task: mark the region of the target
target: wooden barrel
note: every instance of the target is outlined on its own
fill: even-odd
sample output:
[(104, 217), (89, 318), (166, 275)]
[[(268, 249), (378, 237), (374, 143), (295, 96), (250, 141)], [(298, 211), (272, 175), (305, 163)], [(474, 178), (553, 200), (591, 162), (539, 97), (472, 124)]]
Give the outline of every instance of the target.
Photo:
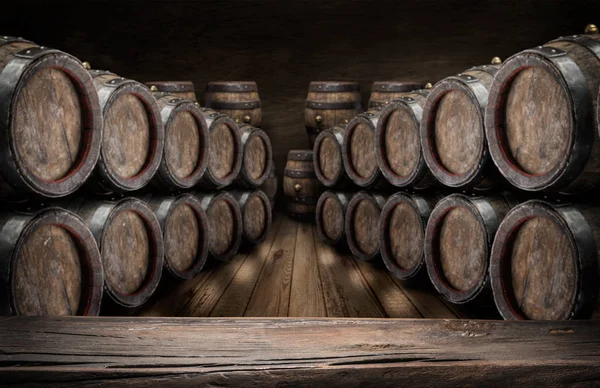
[(94, 172), (92, 188), (98, 192), (129, 192), (143, 188), (153, 177), (158, 169), (161, 162), (164, 143), (164, 129), (158, 105), (155, 98), (146, 86), (133, 80), (125, 79), (107, 71), (97, 70), (90, 70), (99, 97), (104, 119), (102, 146), (98, 163)]
[(488, 273), (490, 253), (494, 236), (501, 220), (515, 203), (509, 196), (503, 197), (469, 197), (459, 194), (454, 194), (441, 199), (432, 211), (427, 224), (424, 249), (428, 274), (431, 281), (438, 292), (452, 303), (461, 304), (469, 302), (481, 295), (482, 298), (489, 294), (490, 289), (490, 281)]
[(405, 93), (422, 88), (424, 84), (417, 82), (384, 81), (375, 81), (372, 86), (370, 98), (368, 104), (368, 109), (381, 109), (390, 102), (401, 96)]
[(226, 191), (211, 193), (197, 193), (197, 197), (207, 215), (210, 234), (209, 235), (209, 253), (211, 257), (220, 261), (227, 262), (236, 254), (241, 244), (243, 229), (243, 223), (241, 210), (239, 204), (232, 195)]
[(421, 149), (420, 136), (420, 128), (424, 103), (430, 92), (424, 88), (413, 92), (404, 94), (382, 108), (375, 135), (375, 145), (377, 164), (382, 174), (391, 185), (398, 187), (410, 187), (416, 189), (426, 189), (435, 185), (437, 181), (427, 166)]
[(500, 225), (492, 247), (490, 274), (494, 297), (498, 310), (505, 319), (558, 320), (588, 318), (592, 315), (596, 302), (599, 281), (598, 268), (598, 247), (600, 247), (600, 220), (597, 205), (583, 204), (552, 204), (538, 200), (532, 200), (519, 205), (509, 212)]
[(240, 124), (239, 128), (243, 150), (242, 163), (238, 179), (238, 181), (242, 187), (259, 187), (266, 181), (272, 169), (273, 160), (273, 153), (270, 139), (264, 131), (248, 124)]
[(353, 117), (357, 114), (363, 111), (362, 106), (362, 102), (358, 83), (352, 82), (322, 81), (314, 81), (309, 84), (307, 99), (305, 105), (305, 124), (309, 142), (309, 147), (313, 149), (316, 136), (324, 129), (330, 128), (340, 124), (345, 124)]
[(65, 203), (66, 207), (76, 212), (90, 229), (99, 247), (104, 273), (104, 286), (106, 298), (116, 305), (127, 308), (138, 307), (147, 301), (154, 292), (161, 278), (164, 261), (164, 253), (163, 236), (159, 222), (153, 211), (143, 201), (132, 198), (127, 198), (114, 201), (84, 200), (80, 198)]
[(0, 197), (9, 200), (18, 200), (25, 196), (61, 197), (74, 192), (84, 183), (93, 170), (99, 155), (102, 136), (102, 114), (97, 94), (89, 74), (80, 61), (70, 55), (54, 49), (39, 46), (21, 38), (0, 36), (0, 141)]
[(582, 192), (598, 184), (600, 180), (600, 139), (594, 127), (594, 108), (597, 104), (598, 88), (600, 84), (600, 34), (588, 34), (563, 37), (532, 49), (528, 49), (509, 58), (498, 71), (491, 89), (486, 112), (486, 133), (492, 158), (503, 176), (513, 185), (521, 189), (531, 191), (547, 190), (568, 193)]
[(257, 84), (253, 81), (220, 81), (216, 82), (209, 82), (206, 87), (204, 98), (204, 103), (206, 107), (216, 110), (232, 118), (237, 123), (246, 123), (256, 127), (260, 127), (262, 120), (262, 115), (261, 102), (259, 97)]
[(313, 152), (309, 150), (290, 150), (288, 156), (283, 179), (283, 190), (286, 197), (286, 209), (290, 217), (303, 221), (307, 221), (314, 222), (316, 206), (319, 197), (323, 190), (323, 186), (317, 179), (314, 171), (313, 158)]
[(76, 215), (63, 209), (52, 207), (30, 213), (18, 212), (6, 212), (0, 215), (0, 285), (0, 315), (43, 315), (47, 316), (66, 315), (98, 315), (102, 299), (103, 285), (102, 265), (98, 248), (91, 232)]
[(208, 162), (208, 128), (199, 106), (190, 101), (171, 95), (154, 92), (164, 126), (164, 145), (162, 157), (158, 170), (152, 182), (157, 187), (164, 190), (173, 190), (188, 189), (196, 185), (200, 180), (205, 172)]
[(182, 280), (191, 279), (202, 270), (207, 260), (209, 235), (208, 220), (206, 214), (197, 198), (189, 194), (184, 194), (177, 196), (163, 196), (150, 194), (143, 197), (144, 200), (156, 215), (162, 230), (164, 245), (164, 267), (173, 278)]
[(243, 150), (241, 140), (241, 136), (236, 123), (229, 117), (207, 108), (201, 108), (202, 113), (206, 121), (209, 133), (209, 157), (206, 171), (200, 182), (200, 186), (207, 188), (221, 188), (230, 185), (237, 177), (240, 171), (242, 162), (242, 154)]
[(275, 207), (275, 199), (278, 189), (278, 181), (275, 173), (275, 169), (273, 166), (270, 173), (268, 177), (260, 188), (267, 196), (269, 199), (272, 209), (276, 208)]
[(365, 188), (383, 187), (387, 184), (377, 164), (376, 134), (376, 129), (381, 116), (379, 110), (370, 110), (362, 114), (355, 116), (348, 124), (344, 132), (342, 148), (343, 148), (342, 156), (345, 170), (351, 181), (358, 186)]
[(473, 188), (482, 190), (492, 187), (495, 183), (493, 178), (497, 173), (489, 155), (484, 128), (484, 114), (490, 88), (500, 65), (494, 64), (471, 68), (460, 74), (443, 79), (434, 85), (424, 104), (420, 129), (420, 137), (424, 158), (433, 175), (444, 185), (455, 188)]
[(337, 192), (329, 190), (323, 193), (319, 198), (316, 209), (316, 227), (317, 233), (321, 240), (327, 244), (333, 246), (342, 246), (346, 244), (345, 225), (345, 218), (348, 204), (354, 193)]
[(240, 206), (242, 217), (243, 231), (242, 236), (245, 243), (252, 245), (257, 245), (263, 242), (271, 228), (272, 222), (272, 209), (269, 198), (262, 190), (254, 190), (252, 191), (233, 191), (230, 193), (236, 200)]
[(348, 245), (353, 255), (358, 259), (362, 261), (366, 261), (374, 259), (379, 253), (379, 247), (378, 226), (381, 210), (386, 201), (386, 197), (376, 194), (372, 194), (362, 191), (354, 195), (347, 206), (345, 221), (345, 232)]
[(154, 92), (159, 92), (164, 93), (195, 102), (197, 102), (195, 91), (195, 85), (190, 81), (153, 81), (151, 82), (146, 82), (146, 85)]
[(313, 149), (314, 165), (316, 176), (323, 185), (330, 188), (338, 188), (347, 186), (350, 182), (344, 168), (342, 155), (343, 149), (343, 136), (346, 125), (340, 125), (323, 131), (316, 137)]
[(415, 278), (424, 272), (425, 264), (424, 246), (426, 225), (431, 212), (440, 198), (440, 195), (413, 195), (405, 193), (397, 193), (389, 197), (382, 209), (379, 224), (379, 242), (382, 259), (389, 271), (398, 279), (405, 280)]

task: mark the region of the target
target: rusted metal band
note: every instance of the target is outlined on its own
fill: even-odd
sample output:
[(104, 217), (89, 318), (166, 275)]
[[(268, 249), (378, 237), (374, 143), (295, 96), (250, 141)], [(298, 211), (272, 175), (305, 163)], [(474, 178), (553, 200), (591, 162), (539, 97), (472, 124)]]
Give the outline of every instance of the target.
[(359, 91), (359, 83), (312, 83), (309, 85), (308, 92), (350, 92)]
[(307, 205), (316, 205), (318, 201), (318, 198), (316, 197), (292, 197), (290, 198), (293, 202), (298, 203), (299, 203)]
[(155, 86), (159, 92), (165, 92), (167, 93), (172, 92), (176, 93), (189, 92), (195, 92), (195, 88), (193, 83), (189, 81), (175, 82), (169, 82), (157, 81), (155, 82), (148, 82), (145, 84), (149, 87)]
[(315, 178), (317, 177), (315, 172), (314, 171), (302, 170), (291, 170), (285, 169), (284, 171), (284, 175), (288, 177), (295, 178)]
[(208, 83), (206, 87), (206, 92), (211, 92), (234, 93), (255, 92), (259, 91), (256, 83), (236, 83), (222, 84)]
[(374, 83), (372, 87), (372, 92), (397, 93), (410, 92), (416, 89), (420, 89), (424, 86), (420, 83), (416, 82), (398, 82), (396, 83)]
[(212, 108), (218, 110), (243, 110), (256, 109), (261, 107), (261, 103), (258, 99), (257, 101), (239, 102), (233, 102), (211, 101), (205, 101), (205, 107)]
[(288, 152), (288, 160), (299, 161), (312, 161), (313, 159), (313, 152), (310, 150), (300, 150), (296, 151), (292, 150)]
[(339, 102), (322, 102), (312, 101), (306, 100), (305, 107), (310, 109), (317, 110), (361, 110), (361, 104), (359, 101)]

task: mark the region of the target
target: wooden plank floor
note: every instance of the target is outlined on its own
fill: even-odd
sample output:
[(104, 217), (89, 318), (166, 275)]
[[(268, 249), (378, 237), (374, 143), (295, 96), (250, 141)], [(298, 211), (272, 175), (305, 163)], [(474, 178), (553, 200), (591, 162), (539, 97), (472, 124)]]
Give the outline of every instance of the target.
[(212, 263), (195, 278), (185, 282), (165, 285), (155, 299), (138, 313), (143, 316), (247, 317), (292, 317), (435, 318), (499, 318), (492, 305), (468, 310), (448, 304), (435, 292), (426, 277), (412, 284), (399, 281), (390, 275), (381, 261), (362, 262), (321, 242), (317, 236), (315, 225), (296, 222), (280, 214), (276, 214), (271, 232), (263, 244), (253, 248), (250, 252), (237, 254), (229, 263)]

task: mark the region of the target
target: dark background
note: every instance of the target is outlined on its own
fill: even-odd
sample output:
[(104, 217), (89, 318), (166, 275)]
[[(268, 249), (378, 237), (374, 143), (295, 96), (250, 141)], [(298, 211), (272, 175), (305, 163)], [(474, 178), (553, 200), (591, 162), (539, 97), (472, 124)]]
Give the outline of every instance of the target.
[(74, 3), (20, 1), (3, 7), (0, 18), (0, 33), (25, 37), (37, 43), (67, 51), (91, 63), (94, 68), (108, 69), (120, 75), (141, 81), (164, 80), (192, 80), (200, 101), (207, 80), (255, 80), (258, 84), (264, 112), (263, 127), (272, 138), (278, 175), (281, 179), (288, 149), (307, 147), (303, 114), (308, 83), (313, 80), (351, 80), (360, 82), (365, 105), (374, 80), (419, 80), (432, 82), (475, 65), (488, 63), (493, 56), (507, 57), (521, 50), (541, 44), (562, 35), (581, 33), (587, 23), (600, 24), (600, 1), (490, 1), (432, 1), (428, 0), (398, 1), (221, 1), (165, 1), (80, 2)]

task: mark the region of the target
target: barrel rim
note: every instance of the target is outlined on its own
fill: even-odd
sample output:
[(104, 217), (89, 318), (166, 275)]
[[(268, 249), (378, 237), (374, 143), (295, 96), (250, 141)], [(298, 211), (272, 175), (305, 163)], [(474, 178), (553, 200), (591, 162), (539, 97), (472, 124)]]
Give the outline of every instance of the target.
[(209, 229), (207, 217), (205, 212), (201, 206), (200, 201), (191, 194), (185, 193), (174, 198), (170, 205), (164, 220), (163, 236), (166, 232), (166, 227), (168, 220), (177, 207), (182, 205), (190, 207), (193, 211), (196, 219), (199, 225), (198, 253), (192, 265), (187, 269), (182, 271), (178, 270), (171, 265), (167, 255), (166, 242), (165, 236), (163, 237), (164, 245), (164, 263), (169, 273), (179, 279), (184, 280), (191, 279), (203, 269), (207, 261), (208, 255), (208, 239), (207, 237)]
[[(500, 172), (512, 185), (523, 190), (529, 191), (552, 190), (566, 187), (583, 168), (591, 149), (591, 144), (594, 136), (592, 132), (584, 129), (586, 124), (585, 113), (587, 103), (581, 96), (588, 94), (587, 85), (583, 74), (570, 74), (568, 80), (562, 73), (555, 58), (544, 57), (537, 52), (526, 50), (514, 55), (505, 61), (497, 73), (491, 88), (485, 115), (485, 130), (491, 157)], [(529, 174), (522, 170), (510, 155), (504, 136), (504, 110), (507, 94), (515, 77), (523, 70), (531, 67), (540, 67), (552, 74), (561, 87), (571, 108), (571, 113), (569, 118), (570, 136), (566, 154), (563, 160), (558, 162), (554, 168), (542, 174), (535, 175)], [(580, 72), (577, 64), (566, 55), (560, 58)], [(574, 103), (579, 100), (579, 104)]]
[[(164, 186), (177, 189), (188, 189), (194, 186), (200, 181), (206, 170), (208, 165), (209, 144), (208, 140), (209, 134), (207, 123), (198, 106), (191, 100), (180, 99), (175, 96), (165, 95), (160, 98), (179, 100), (174, 105), (165, 104), (160, 111), (165, 133), (165, 146), (163, 146), (161, 161), (155, 177), (159, 179)], [(167, 133), (176, 115), (181, 112), (189, 112), (193, 117), (197, 125), (200, 142), (200, 153), (197, 164), (191, 174), (182, 178), (176, 176), (171, 170), (166, 157), (166, 145)]]
[[(488, 291), (490, 284), (490, 278), (489, 274), (491, 245), (498, 225), (498, 221), (493, 209), (487, 209), (481, 205), (481, 199), (477, 197), (471, 198), (462, 194), (451, 194), (438, 202), (432, 211), (427, 223), (424, 248), (427, 271), (430, 279), (436, 290), (449, 301), (456, 304), (462, 304), (470, 302), (480, 295)], [(439, 254), (436, 255), (440, 228), (445, 218), (450, 211), (460, 207), (467, 209), (477, 220), (484, 234), (486, 247), (485, 251), (483, 276), (477, 284), (468, 290), (458, 290), (449, 283), (442, 272)]]
[[(364, 188), (368, 188), (374, 186), (380, 179), (382, 175), (377, 162), (375, 144), (376, 144), (375, 137), (376, 128), (380, 119), (380, 111), (368, 111), (354, 117), (347, 125), (343, 135), (342, 152), (342, 157), (345, 171), (352, 182), (358, 186)], [(375, 155), (374, 165), (375, 167), (372, 175), (368, 177), (363, 177), (358, 174), (350, 157), (351, 153), (351, 140), (354, 130), (361, 123), (365, 124), (372, 129), (374, 148), (373, 152)]]
[[(330, 190), (325, 190), (320, 196), (317, 202), (315, 214), (316, 216), (316, 229), (318, 237), (326, 244), (332, 246), (337, 246), (342, 244), (346, 240), (345, 227), (345, 219), (347, 206), (353, 195), (347, 193)], [(342, 215), (344, 219), (342, 223), (342, 229), (340, 238), (336, 240), (329, 237), (325, 231), (321, 215), (325, 201), (332, 198), (336, 198), (339, 203), (342, 210)], [(342, 198), (343, 195), (346, 198)]]
[[(252, 129), (244, 130), (245, 126), (239, 126), (240, 132), (242, 132), (241, 137), (243, 151), (240, 173), (240, 177), (245, 182), (249, 184), (253, 187), (259, 187), (264, 183), (269, 176), (273, 167), (273, 151), (269, 136), (262, 129), (247, 125)], [(261, 175), (257, 178), (252, 178), (246, 169), (245, 157), (246, 155), (246, 145), (250, 138), (256, 136), (258, 136), (262, 141), (264, 143), (266, 152), (265, 157), (266, 163)]]
[[(343, 133), (335, 132), (330, 128), (319, 133), (315, 139), (313, 150), (313, 160), (314, 170), (317, 178), (325, 187), (332, 188), (344, 183), (347, 178), (343, 162)], [(331, 179), (328, 179), (323, 172), (320, 163), (320, 152), (322, 143), (326, 137), (332, 137), (339, 146), (339, 159), (340, 169), (336, 176)]]
[[(457, 76), (450, 76), (436, 83), (431, 90), (425, 101), (420, 126), (420, 139), (423, 156), (429, 169), (438, 181), (447, 186), (454, 188), (472, 188), (482, 181), (489, 166), (491, 165), (485, 130), (485, 105), (488, 99), (488, 90), (478, 81), (466, 84)], [(475, 106), (481, 131), (481, 146), (478, 152), (478, 159), (465, 174), (455, 174), (449, 171), (442, 163), (437, 154), (434, 138), (434, 126), (437, 110), (442, 99), (446, 94), (455, 91), (459, 91), (467, 95), (471, 102)]]
[(355, 258), (362, 261), (369, 261), (377, 257), (380, 253), (379, 241), (378, 236), (376, 238), (377, 246), (374, 252), (370, 253), (364, 252), (359, 248), (352, 231), (354, 223), (354, 213), (360, 201), (366, 200), (367, 201), (372, 201), (380, 211), (385, 201), (385, 199), (379, 195), (375, 194), (370, 194), (369, 192), (362, 190), (355, 194), (347, 205), (345, 219), (345, 231), (347, 244)]
[(53, 225), (59, 226), (68, 232), (72, 239), (76, 242), (78, 250), (83, 261), (80, 261), (82, 269), (82, 278), (86, 278), (89, 287), (84, 290), (82, 285), (80, 304), (76, 315), (94, 316), (99, 314), (102, 300), (104, 284), (104, 276), (101, 255), (93, 235), (79, 216), (63, 208), (53, 206), (44, 209), (30, 216), (24, 215), (25, 225), (18, 233), (18, 238), (11, 254), (11, 269), (9, 291), (10, 295), (11, 307), (13, 314), (18, 315), (13, 291), (14, 275), (13, 269), (17, 264), (17, 259), (26, 241), (40, 226)]
[(389, 238), (390, 228), (389, 222), (393, 212), (400, 203), (407, 203), (420, 218), (423, 235), (423, 244), (425, 241), (425, 232), (428, 218), (432, 211), (425, 200), (416, 200), (420, 198), (403, 192), (398, 192), (388, 198), (381, 211), (379, 223), (379, 243), (382, 260), (389, 271), (397, 278), (401, 280), (407, 280), (416, 277), (426, 265), (425, 262), (425, 250), (421, 245), (421, 257), (418, 263), (412, 268), (404, 268), (399, 265), (395, 259), (391, 249)]
[(111, 300), (124, 307), (138, 307), (147, 301), (155, 291), (160, 281), (164, 264), (164, 244), (162, 231), (157, 217), (147, 204), (140, 200), (132, 197), (128, 197), (115, 202), (103, 223), (98, 245), (99, 245), (101, 257), (103, 248), (107, 226), (113, 221), (117, 214), (127, 210), (136, 213), (143, 221), (151, 245), (148, 272), (144, 281), (138, 290), (131, 294), (123, 294), (117, 291), (105, 280), (105, 289)]
[[(27, 58), (15, 56), (8, 62), (0, 77), (0, 82), (8, 86), (0, 90), (0, 121), (10, 130), (1, 132), (0, 141), (5, 152), (1, 152), (3, 161), (0, 165), (0, 170), (3, 177), (17, 193), (54, 198), (62, 197), (72, 193), (82, 186), (94, 169), (100, 154), (100, 144), (102, 140), (102, 132), (103, 120), (99, 99), (91, 77), (78, 59), (62, 51), (51, 49), (32, 58)], [(19, 160), (19, 153), (14, 143), (12, 130), (14, 126), (16, 103), (24, 84), (30, 80), (37, 72), (49, 68), (55, 68), (66, 74), (78, 93), (78, 99), (81, 105), (82, 121), (82, 136), (80, 142), (81, 146), (76, 160), (72, 165), (66, 175), (57, 180), (50, 181), (35, 177)], [(25, 170), (28, 174), (19, 174)]]
[(566, 312), (562, 319), (572, 319), (590, 317), (595, 305), (595, 295), (590, 298), (586, 292), (597, 293), (597, 276), (596, 271), (598, 263), (596, 244), (590, 226), (577, 208), (570, 206), (556, 207), (549, 203), (541, 200), (530, 200), (515, 207), (508, 212), (501, 224), (495, 237), (490, 256), (490, 276), (495, 304), (504, 319), (515, 319), (520, 320), (527, 319), (516, 305), (511, 294), (511, 288), (508, 284), (504, 274), (509, 265), (508, 261), (509, 249), (520, 227), (528, 220), (538, 217), (546, 217), (559, 226), (568, 240), (572, 260), (576, 261), (577, 281), (570, 311)]
[(157, 102), (155, 98), (146, 86), (136, 81), (128, 80), (115, 89), (110, 88), (102, 84), (97, 85), (99, 94), (107, 94), (106, 101), (102, 107), (103, 117), (117, 99), (123, 95), (132, 94), (142, 102), (147, 115), (150, 126), (150, 147), (147, 158), (145, 163), (137, 174), (128, 178), (121, 177), (111, 170), (105, 160), (104, 147), (102, 146), (100, 152), (101, 158), (99, 158), (96, 169), (100, 177), (101, 184), (112, 190), (122, 193), (133, 191), (143, 188), (154, 176), (158, 170), (162, 161), (165, 134), (164, 127)]
[(195, 87), (192, 81), (153, 81), (145, 82), (145, 85), (149, 87), (155, 86), (159, 92), (174, 93), (195, 92)]

